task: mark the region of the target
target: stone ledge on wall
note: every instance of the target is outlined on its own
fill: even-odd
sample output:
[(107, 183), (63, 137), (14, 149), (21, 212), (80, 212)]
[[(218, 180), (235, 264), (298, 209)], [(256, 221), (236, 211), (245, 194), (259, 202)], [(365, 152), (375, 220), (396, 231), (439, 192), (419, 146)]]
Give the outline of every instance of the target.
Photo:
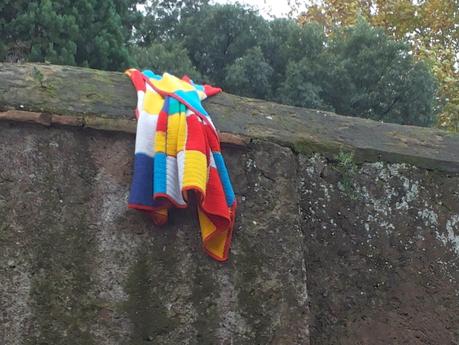
[[(384, 161), (394, 163), (409, 163), (423, 168), (459, 173), (459, 135), (436, 129), (385, 123), (354, 117), (342, 116), (327, 112), (288, 106), (265, 101), (241, 97), (225, 93), (221, 93), (204, 102), (222, 136), (223, 144), (243, 146), (252, 139), (268, 140), (292, 148), (295, 152), (308, 154), (317, 152), (331, 158), (341, 151), (352, 151), (357, 162)], [(60, 124), (131, 133), (135, 132), (135, 122), (133, 112), (136, 102), (136, 93), (129, 80), (123, 73), (103, 71), (85, 68), (44, 64), (16, 64), (0, 63), (0, 119), (39, 123), (45, 125)]]

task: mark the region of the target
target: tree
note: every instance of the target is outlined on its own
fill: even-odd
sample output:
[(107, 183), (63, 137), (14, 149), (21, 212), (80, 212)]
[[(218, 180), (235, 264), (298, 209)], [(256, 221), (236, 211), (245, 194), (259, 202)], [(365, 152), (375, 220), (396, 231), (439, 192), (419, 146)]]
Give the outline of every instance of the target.
[(205, 75), (212, 81), (221, 82), (225, 80), (225, 68), (230, 65), (238, 58), (244, 56), (248, 49), (257, 46), (266, 29), (267, 25), (266, 21), (254, 11), (240, 5), (216, 5), (212, 6), (205, 6), (193, 16), (184, 16), (177, 30), (178, 32), (176, 38), (182, 41), (190, 53), (191, 60), (201, 74)]
[[(275, 92), (283, 80), (288, 63), (292, 60), (296, 61), (301, 60), (304, 55), (315, 55), (322, 49), (324, 42), (324, 35), (322, 26), (312, 24), (302, 27), (292, 20), (278, 19), (271, 21), (267, 21), (251, 8), (237, 5), (202, 6), (199, 11), (192, 16), (184, 15), (181, 21), (178, 25), (174, 39), (182, 40), (190, 53), (190, 58), (201, 74), (215, 83), (224, 87), (233, 92), (268, 99), (278, 99)], [(253, 77), (253, 67), (262, 74)], [(258, 89), (249, 90), (251, 84)], [(262, 80), (270, 83), (261, 82)]]
[[(414, 124), (427, 126), (433, 123), (433, 100), (435, 89), (435, 83), (425, 64), (421, 62), (415, 62), (409, 52), (409, 47), (402, 42), (393, 40), (384, 34), (383, 30), (370, 27), (365, 21), (361, 20), (354, 26), (346, 29), (338, 30), (331, 40), (329, 52), (331, 57), (328, 70), (329, 78), (328, 91), (325, 99), (332, 104), (337, 112), (348, 115), (355, 115), (373, 119), (404, 124)], [(333, 85), (338, 81), (346, 81), (338, 93)]]
[[(459, 29), (459, 0), (403, 0), (397, 1), (375, 0), (328, 0), (318, 1), (312, 0), (308, 2), (308, 10), (299, 19), (300, 23), (319, 21), (330, 31), (337, 25), (349, 26), (355, 24), (358, 16), (364, 16), (371, 24), (384, 28), (386, 33), (397, 39), (406, 39), (410, 44), (415, 57), (419, 60), (427, 61), (439, 82), (437, 101), (439, 114), (437, 123), (440, 127), (458, 131), (459, 127)], [(296, 3), (305, 1), (297, 0)]]
[(0, 0), (0, 58), (4, 60), (47, 61), (53, 63), (86, 66), (103, 69), (115, 70), (127, 67), (130, 63), (127, 44), (132, 32), (132, 27), (139, 14), (134, 7), (141, 1), (129, 0), (108, 0), (104, 1), (84, 0), (73, 1), (69, 0), (44, 0), (24, 1)]
[(280, 91), (282, 99), (295, 105), (335, 110), (338, 114), (357, 116), (390, 122), (428, 126), (434, 121), (432, 107), (435, 91), (435, 82), (426, 65), (421, 62), (414, 61), (406, 44), (392, 40), (380, 29), (371, 28), (365, 21), (361, 20), (353, 27), (335, 30), (321, 54), (315, 57), (305, 57), (298, 63), (290, 63), (284, 84)]
[[(266, 20), (250, 7), (239, 5), (209, 5), (208, 0), (151, 0), (146, 2), (143, 21), (135, 7), (145, 0), (60, 0), (40, 0), (24, 1), (0, 0), (0, 58), (10, 60), (40, 61), (118, 70), (133, 66), (152, 69), (159, 73), (166, 71), (178, 75), (187, 74), (195, 80), (210, 82), (236, 94), (278, 101), (284, 103), (320, 109), (333, 110), (341, 114), (408, 124), (429, 125), (432, 121), (432, 108), (435, 83), (429, 70), (418, 53), (418, 62), (414, 61), (406, 44), (392, 38), (410, 30), (399, 25), (388, 27), (389, 36), (361, 21), (354, 21), (358, 13), (368, 18), (376, 18), (368, 4), (376, 4), (383, 9), (388, 23), (391, 19), (391, 11), (401, 11), (407, 16), (414, 17), (410, 0), (401, 1), (404, 7), (380, 0), (324, 0), (322, 4), (311, 8), (304, 18), (313, 17), (323, 23), (308, 22), (303, 25), (288, 19)], [(442, 57), (443, 64), (432, 64), (437, 75), (451, 75), (450, 63), (447, 57)], [(447, 108), (455, 98), (443, 96), (444, 109), (458, 112), (459, 108)], [(449, 52), (436, 49), (428, 52), (450, 57)], [(456, 85), (453, 77), (449, 90), (444, 89), (444, 95)], [(450, 31), (451, 38), (457, 33)], [(428, 43), (432, 45), (442, 41)]]
[(203, 78), (192, 64), (188, 56), (188, 51), (179, 43), (169, 42), (171, 43), (154, 43), (147, 47), (133, 47), (131, 50), (131, 54), (135, 62), (133, 66), (143, 69), (150, 69), (159, 74), (166, 72), (170, 73), (179, 77), (187, 75), (194, 80), (200, 80)]
[[(241, 95), (278, 101), (283, 103), (312, 108), (332, 110), (345, 115), (366, 117), (378, 120), (408, 124), (429, 125), (432, 121), (432, 95), (436, 86), (426, 64), (414, 62), (406, 45), (387, 36), (383, 31), (373, 29), (363, 21), (348, 30), (335, 28), (331, 31), (316, 23), (308, 23), (301, 26), (293, 20), (281, 19), (270, 21), (263, 19), (255, 10), (239, 5), (204, 5), (190, 15), (184, 7), (168, 35), (158, 38), (162, 45), (155, 44), (148, 54), (146, 49), (142, 54), (149, 59), (150, 64), (170, 70), (179, 70), (179, 66), (161, 62), (161, 59), (173, 59), (162, 47), (182, 46), (181, 56), (188, 52), (191, 63), (205, 79), (231, 92)], [(187, 60), (183, 58), (183, 63), (190, 68)]]
[(223, 86), (230, 92), (245, 96), (266, 99), (271, 97), (271, 77), (273, 73), (273, 69), (266, 61), (260, 47), (255, 47), (250, 49), (249, 49), (245, 55), (235, 60), (231, 65), (226, 68), (226, 74)]
[(273, 75), (271, 79), (271, 85), (273, 98), (278, 100), (274, 92), (276, 91), (284, 80), (287, 67), (290, 62), (298, 62), (306, 56), (309, 57), (317, 56), (323, 49), (325, 42), (325, 37), (322, 26), (312, 23), (304, 26), (300, 26), (294, 21), (286, 19), (275, 19), (268, 23), (268, 29), (265, 34), (261, 39), (259, 43), (266, 61), (273, 68)]
[(278, 90), (278, 99), (283, 103), (301, 107), (331, 111), (334, 111), (334, 107), (324, 101), (326, 91), (318, 81), (320, 76), (324, 74), (324, 71), (320, 72), (323, 67), (316, 61), (312, 61), (306, 58), (298, 62), (291, 61), (288, 65), (284, 82), (283, 82)]
[(177, 28), (184, 17), (197, 15), (201, 11), (203, 7), (208, 5), (209, 0), (149, 0), (145, 9), (146, 14), (143, 19), (143, 22), (139, 29), (137, 36), (138, 42), (140, 45), (147, 46), (155, 42), (163, 42), (176, 39)]

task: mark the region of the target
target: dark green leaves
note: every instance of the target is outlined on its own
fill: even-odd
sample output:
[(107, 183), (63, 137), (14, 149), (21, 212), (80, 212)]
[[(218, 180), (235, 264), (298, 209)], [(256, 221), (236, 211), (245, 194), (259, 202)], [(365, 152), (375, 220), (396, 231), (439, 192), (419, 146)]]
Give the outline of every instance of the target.
[(138, 13), (134, 6), (140, 1), (124, 0), (108, 0), (104, 1), (86, 0), (64, 0), (60, 1), (52, 0), (18, 1), (0, 0), (0, 35), (1, 39), (0, 50), (0, 59), (10, 61), (32, 61), (85, 66), (102, 69), (115, 70), (126, 68), (130, 63), (127, 44), (131, 34), (134, 19)]
[[(372, 27), (362, 19), (352, 26), (325, 32), (323, 27), (315, 22), (301, 26), (289, 19), (264, 20), (254, 9), (240, 5), (209, 5), (209, 0), (152, 0), (147, 2), (142, 0), (42, 0), (24, 1), (0, 0), (0, 59), (8, 61), (47, 61), (51, 63), (75, 65), (112, 70), (122, 70), (128, 67), (149, 68), (159, 73), (168, 72), (179, 75), (187, 74), (196, 81), (212, 83), (231, 93), (305, 107), (334, 111), (339, 114), (369, 118), (382, 121), (430, 126), (434, 119), (433, 107), (436, 84), (431, 72), (424, 63), (414, 61), (409, 47), (402, 42), (391, 39), (381, 30)], [(145, 6), (142, 14), (136, 7), (143, 2)]]

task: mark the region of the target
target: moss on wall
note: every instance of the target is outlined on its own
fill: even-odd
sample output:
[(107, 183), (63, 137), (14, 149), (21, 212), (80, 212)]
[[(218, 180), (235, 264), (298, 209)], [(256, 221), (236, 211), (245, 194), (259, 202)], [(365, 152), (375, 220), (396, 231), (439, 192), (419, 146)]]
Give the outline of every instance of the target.
[[(167, 309), (162, 299), (164, 292), (161, 288), (163, 284), (157, 283), (162, 279), (155, 267), (158, 263), (155, 259), (156, 254), (144, 245), (138, 252), (135, 262), (130, 268), (128, 277), (126, 283), (126, 291), (129, 296), (127, 302), (122, 305), (122, 309), (126, 312), (132, 324), (131, 345), (149, 344), (159, 337), (172, 331), (177, 325), (177, 321), (168, 316)], [(160, 259), (170, 262), (167, 258), (167, 254)], [(172, 265), (169, 269), (173, 269)]]
[[(33, 149), (37, 151), (35, 192), (40, 194), (30, 199), (33, 220), (27, 224), (28, 234), (33, 244), (30, 255), (31, 279), (30, 294), (34, 325), (36, 332), (33, 336), (25, 340), (24, 344), (69, 344), (90, 345), (95, 344), (89, 328), (96, 315), (98, 301), (88, 293), (92, 284), (91, 273), (93, 269), (92, 260), (95, 250), (94, 236), (89, 229), (90, 210), (84, 204), (91, 192), (90, 187), (94, 174), (94, 167), (89, 159), (83, 154), (73, 153), (74, 159), (68, 159), (56, 165), (56, 160), (47, 158), (56, 154), (54, 147), (45, 141), (37, 141)], [(77, 169), (67, 169), (67, 164), (76, 159), (80, 162)], [(86, 145), (85, 141), (78, 141), (79, 150), (84, 153)]]

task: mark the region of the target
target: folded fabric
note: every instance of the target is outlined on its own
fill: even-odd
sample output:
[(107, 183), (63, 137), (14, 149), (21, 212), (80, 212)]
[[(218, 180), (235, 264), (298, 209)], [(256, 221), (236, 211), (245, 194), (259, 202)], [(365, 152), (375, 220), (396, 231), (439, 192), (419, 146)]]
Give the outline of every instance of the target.
[(231, 241), (236, 209), (236, 200), (220, 147), (219, 137), (210, 117), (200, 102), (207, 97), (219, 93), (221, 89), (206, 85), (198, 85), (186, 77), (180, 79), (167, 73), (160, 76), (148, 70), (141, 72), (135, 69), (130, 69), (125, 72), (131, 79), (137, 91), (137, 106), (136, 110), (137, 124), (134, 171), (129, 199), (128, 207), (150, 213), (155, 223), (160, 225), (167, 222), (169, 207), (186, 208), (194, 199), (196, 202), (204, 250), (213, 258), (220, 261), (227, 260)]

